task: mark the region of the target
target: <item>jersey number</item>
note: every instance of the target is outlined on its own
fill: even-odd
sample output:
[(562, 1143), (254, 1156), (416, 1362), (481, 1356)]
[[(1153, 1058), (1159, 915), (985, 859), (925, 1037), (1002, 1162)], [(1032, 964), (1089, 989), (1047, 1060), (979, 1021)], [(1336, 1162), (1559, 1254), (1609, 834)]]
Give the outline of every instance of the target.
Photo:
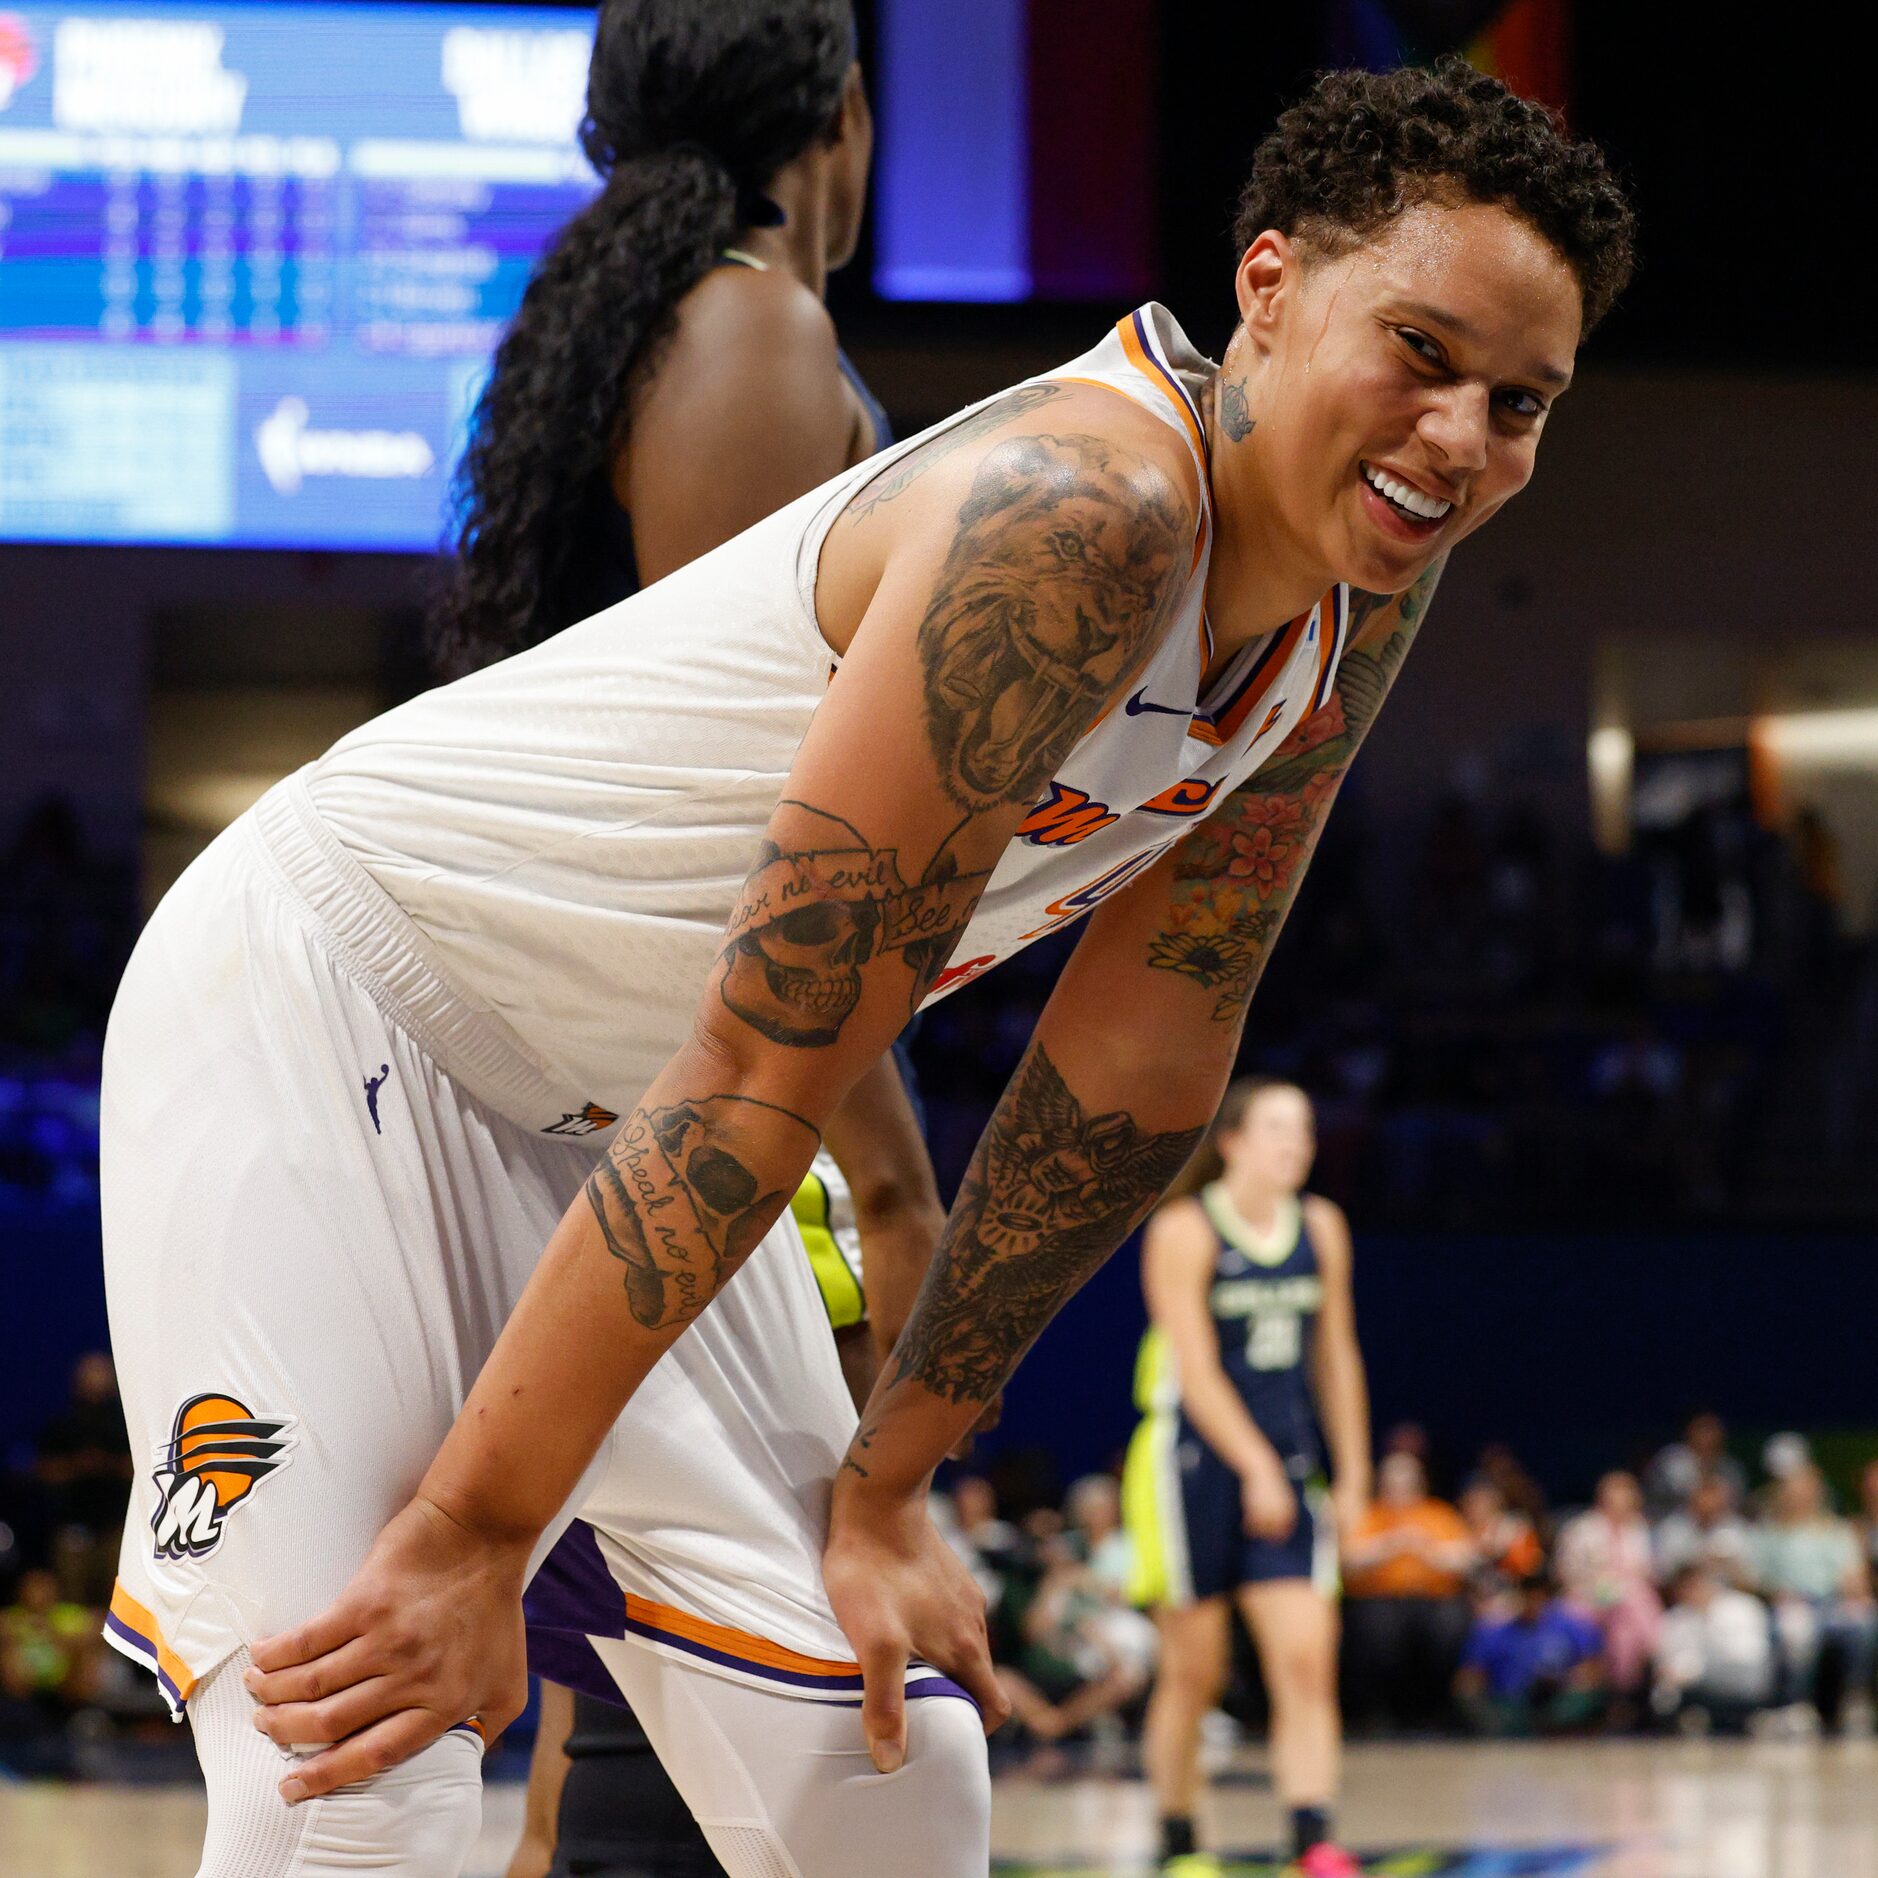
[(1294, 1313), (1267, 1313), (1255, 1316), (1248, 1327), (1246, 1358), (1249, 1367), (1256, 1371), (1273, 1371), (1294, 1368), (1299, 1364), (1301, 1352), (1301, 1318)]

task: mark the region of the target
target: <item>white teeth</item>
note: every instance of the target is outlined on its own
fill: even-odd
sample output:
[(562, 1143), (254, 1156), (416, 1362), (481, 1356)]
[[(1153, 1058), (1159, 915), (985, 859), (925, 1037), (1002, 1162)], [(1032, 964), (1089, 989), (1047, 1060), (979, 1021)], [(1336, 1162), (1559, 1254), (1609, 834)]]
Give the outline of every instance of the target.
[(1442, 518), (1452, 507), (1451, 503), (1428, 496), (1368, 464), (1361, 466), (1366, 480), (1392, 503), (1419, 519), (1429, 520)]

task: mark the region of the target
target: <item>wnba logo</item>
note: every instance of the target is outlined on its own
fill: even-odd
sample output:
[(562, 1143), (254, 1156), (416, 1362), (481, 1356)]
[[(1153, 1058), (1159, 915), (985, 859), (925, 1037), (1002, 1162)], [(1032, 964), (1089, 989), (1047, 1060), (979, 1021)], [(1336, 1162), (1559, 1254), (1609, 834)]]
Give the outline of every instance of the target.
[(293, 1444), (294, 1417), (255, 1417), (243, 1403), (224, 1394), (208, 1393), (193, 1397), (179, 1408), (169, 1442), (161, 1449), (154, 1478), (160, 1498), (152, 1519), (156, 1557), (170, 1559), (205, 1556), (220, 1542), (226, 1517), (267, 1476), (287, 1464)]

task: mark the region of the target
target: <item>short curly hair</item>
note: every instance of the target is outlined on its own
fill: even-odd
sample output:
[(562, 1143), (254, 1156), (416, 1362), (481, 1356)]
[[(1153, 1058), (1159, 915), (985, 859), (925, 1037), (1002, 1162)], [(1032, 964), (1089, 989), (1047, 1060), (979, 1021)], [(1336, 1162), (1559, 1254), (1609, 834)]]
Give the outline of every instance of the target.
[(1581, 289), (1585, 334), (1602, 319), (1633, 273), (1635, 215), (1598, 146), (1570, 136), (1543, 106), (1519, 97), (1498, 80), (1449, 55), (1430, 68), (1405, 68), (1382, 74), (1350, 69), (1321, 73), (1306, 96), (1282, 114), (1258, 149), (1235, 218), (1234, 237), (1241, 252), (1268, 228), (1326, 253), (1347, 252), (1411, 206), (1427, 201), (1496, 203), (1521, 216), (1556, 249), (1572, 269)]

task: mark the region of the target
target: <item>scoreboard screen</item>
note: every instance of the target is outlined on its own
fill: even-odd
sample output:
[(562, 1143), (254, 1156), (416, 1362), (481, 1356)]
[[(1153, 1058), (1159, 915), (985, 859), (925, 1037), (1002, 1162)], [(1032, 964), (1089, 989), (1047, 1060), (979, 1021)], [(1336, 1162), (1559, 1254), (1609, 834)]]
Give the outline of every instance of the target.
[(495, 343), (543, 246), (598, 186), (577, 145), (594, 10), (439, 5), (189, 4), (12, 5), (0, 0), (0, 539), (427, 550), (440, 541), (448, 476)]

